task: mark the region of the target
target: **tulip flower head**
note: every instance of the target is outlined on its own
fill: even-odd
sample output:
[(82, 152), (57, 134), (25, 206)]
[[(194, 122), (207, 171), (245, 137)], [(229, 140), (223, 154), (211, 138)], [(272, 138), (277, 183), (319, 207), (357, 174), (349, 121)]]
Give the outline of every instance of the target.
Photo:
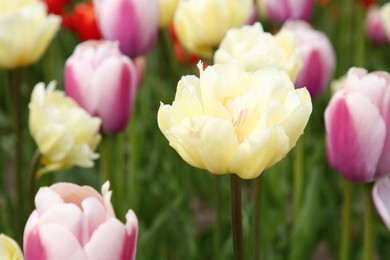
[(46, 5), (42, 2), (38, 0), (0, 0), (0, 68), (4, 68), (11, 69), (29, 65), (34, 63), (41, 57), (56, 33), (59, 27), (61, 19), (55, 15), (47, 15), (46, 9)]
[(0, 233), (0, 259), (5, 260), (24, 260), (23, 255), (19, 246), (13, 239), (5, 235)]
[(42, 163), (46, 166), (38, 172), (38, 175), (51, 171), (62, 170), (70, 168), (74, 166), (88, 167), (92, 167), (94, 164), (93, 160), (98, 158), (98, 154), (94, 152), (101, 138), (99, 131), (101, 120), (95, 117), (91, 117), (84, 109), (80, 108), (74, 100), (65, 96), (62, 91), (55, 90), (55, 82), (50, 82), (46, 89), (43, 83), (37, 84), (33, 90), (29, 107), (30, 111), (29, 122), (30, 133), (37, 144), (42, 157)]
[(226, 33), (230, 28), (239, 27), (246, 23), (250, 14), (252, 6), (252, 0), (189, 0), (187, 1), (180, 1), (174, 17), (174, 25), (179, 39), (185, 48), (190, 52), (203, 56), (211, 56), (213, 53), (213, 48), (218, 46)]
[(365, 25), (366, 33), (369, 39), (374, 43), (380, 44), (384, 44), (389, 43), (389, 39), (386, 33), (384, 26), (384, 22), (382, 18), (381, 12), (379, 7), (375, 5), (374, 5), (369, 8), (366, 16)]
[(386, 33), (388, 39), (390, 39), (390, 2), (388, 3), (387, 3), (380, 8), (381, 21), (383, 22), (383, 26)]
[(300, 69), (302, 64), (302, 60), (297, 48), (297, 42), (293, 33), (284, 29), (274, 36), (271, 34), (263, 31), (262, 25), (258, 22), (253, 25), (246, 25), (240, 28), (234, 28), (229, 30), (226, 34), (214, 56), (214, 64), (224, 64), (230, 62), (236, 63), (245, 68), (245, 70), (252, 72), (265, 67), (275, 67), (286, 72), (290, 77), (292, 81), (294, 81), (298, 72)]
[(51, 186), (40, 188), (35, 198), (35, 209), (30, 216), (24, 229), (24, 251), (26, 260), (34, 260), (38, 259), (45, 260), (53, 259), (62, 260), (70, 259), (85, 260), (106, 260), (135, 259), (138, 230), (138, 221), (133, 211), (129, 210), (126, 215), (126, 224), (121, 223), (116, 217), (111, 202), (111, 191), (109, 191), (109, 181), (102, 186), (102, 195), (89, 186), (80, 186), (69, 183), (58, 183)]
[[(64, 80), (66, 93), (93, 116), (99, 116), (102, 120), (102, 133), (114, 133), (119, 132), (125, 129), (129, 121), (135, 97), (138, 82), (137, 77), (137, 70), (144, 70), (144, 66), (141, 62), (136, 68), (130, 59), (119, 51), (118, 42), (102, 41), (89, 41), (81, 43), (77, 46), (72, 56), (68, 58), (65, 65)], [(143, 72), (139, 71), (140, 77)]]
[(347, 76), (343, 82), (343, 86), (334, 94), (327, 107), (325, 113), (325, 122), (327, 137), (327, 150), (328, 160), (330, 164), (334, 169), (338, 170), (341, 175), (351, 182), (371, 182), (389, 174), (390, 170), (390, 125), (389, 117), (390, 113), (390, 74), (383, 72), (379, 72), (367, 73), (366, 70), (358, 68), (351, 68), (348, 72)]
[(310, 21), (313, 13), (314, 5), (314, 0), (256, 0), (259, 15), (272, 22), (277, 23), (282, 23), (290, 19), (298, 19), (308, 21)]
[(287, 74), (274, 68), (265, 68), (252, 72), (248, 72), (234, 63), (210, 65), (204, 70), (198, 65), (200, 72), (200, 77), (190, 76), (183, 77), (178, 83), (175, 99), (171, 105), (161, 104), (158, 113), (158, 126), (171, 145), (186, 162), (195, 167), (205, 169), (214, 174), (235, 174), (244, 179), (252, 179), (260, 175), (262, 171), (280, 161), (295, 145), (299, 137), (303, 132), (312, 110), (311, 100), (308, 91), (304, 88), (296, 90)]
[(299, 20), (288, 20), (282, 27), (292, 31), (299, 43), (298, 46), (298, 50), (303, 60), (303, 65), (298, 74), (295, 84), (297, 88), (306, 87), (314, 99), (324, 92), (329, 83), (334, 71), (336, 62), (335, 52), (331, 43), (325, 34), (312, 28), (307, 22)]
[(159, 0), (159, 24), (161, 28), (168, 27), (168, 25), (172, 22), (179, 0)]
[(121, 52), (132, 58), (145, 54), (153, 48), (157, 40), (159, 16), (159, 11), (158, 0), (93, 0), (98, 25), (104, 39), (119, 42)]

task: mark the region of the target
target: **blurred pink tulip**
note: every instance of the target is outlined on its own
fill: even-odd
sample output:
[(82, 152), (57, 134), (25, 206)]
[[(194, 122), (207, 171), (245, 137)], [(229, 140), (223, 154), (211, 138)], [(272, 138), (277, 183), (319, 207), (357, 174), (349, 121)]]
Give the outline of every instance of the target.
[(356, 182), (370, 182), (378, 179), (390, 173), (390, 74), (383, 72), (368, 73), (365, 69), (351, 68), (348, 73), (341, 89), (336, 92), (330, 101), (325, 111), (325, 121), (327, 137), (327, 154), (330, 165), (349, 181)]
[(109, 191), (109, 185), (107, 181), (102, 187), (102, 195), (92, 188), (87, 186), (80, 186), (69, 183), (60, 183), (47, 187), (40, 188), (35, 198), (36, 209), (32, 213), (27, 222), (24, 233), (24, 251), (26, 260), (69, 260), (114, 260), (135, 259), (138, 230), (138, 221), (133, 211), (129, 210), (126, 216), (126, 224), (121, 223), (115, 216), (111, 203), (111, 191)]
[(159, 26), (159, 11), (158, 0), (93, 0), (94, 5), (99, 28), (104, 38), (108, 40), (114, 40), (119, 41), (121, 51), (125, 54), (133, 58), (146, 53), (153, 48), (157, 39), (157, 35)]
[(257, 5), (258, 13), (265, 18), (273, 22), (278, 23), (282, 23), (290, 19), (299, 19), (309, 21), (311, 20), (312, 15), (314, 7), (314, 0), (257, 0)]
[(332, 45), (327, 36), (322, 32), (314, 30), (307, 22), (300, 20), (288, 20), (283, 27), (288, 29), (295, 34), (298, 42), (298, 48), (303, 60), (303, 65), (296, 79), (295, 84), (296, 88), (306, 87), (310, 93), (312, 98), (315, 98), (322, 94), (328, 85), (335, 68), (335, 53)]
[(136, 92), (138, 80), (136, 68), (133, 62), (126, 56), (120, 53), (117, 42), (101, 41), (88, 41), (78, 45), (73, 53), (66, 62), (64, 76), (65, 89), (68, 96), (72, 97), (77, 103), (92, 115), (102, 118), (102, 133), (114, 133), (119, 132), (125, 129), (130, 118)]
[(374, 5), (369, 8), (369, 9), (366, 16), (365, 25), (366, 32), (369, 39), (374, 43), (380, 44), (384, 44), (389, 43), (389, 40), (386, 33), (381, 15), (381, 12), (379, 7), (375, 5)]
[(383, 221), (389, 230), (390, 230), (390, 177), (386, 177), (376, 182), (372, 191), (372, 195), (375, 206), (377, 210)]

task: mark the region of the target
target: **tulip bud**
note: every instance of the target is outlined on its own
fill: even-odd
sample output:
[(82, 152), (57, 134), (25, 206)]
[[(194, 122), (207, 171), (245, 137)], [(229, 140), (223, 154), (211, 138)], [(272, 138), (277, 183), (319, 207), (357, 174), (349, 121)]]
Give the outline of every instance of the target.
[(41, 187), (35, 197), (35, 204), (36, 208), (29, 217), (24, 232), (24, 251), (26, 260), (47, 259), (55, 259), (59, 260), (72, 259), (84, 260), (107, 259), (117, 260), (122, 259), (135, 260), (138, 231), (138, 221), (133, 211), (129, 210), (126, 215), (126, 224), (121, 223), (116, 217), (111, 202), (112, 191), (109, 191), (109, 185), (107, 181), (102, 187), (102, 195), (89, 186), (80, 186), (69, 183), (57, 183), (50, 187)]
[(24, 260), (23, 255), (19, 246), (13, 239), (5, 235), (0, 233), (0, 259), (5, 260)]
[(114, 1), (110, 0), (93, 0), (98, 26), (102, 34), (104, 39), (109, 40), (118, 41), (121, 52), (132, 58), (145, 54), (153, 48), (157, 39), (159, 16), (158, 0), (118, 0)]
[(382, 44), (389, 43), (389, 41), (388, 37), (384, 28), (383, 22), (380, 9), (378, 6), (371, 6), (368, 11), (367, 14), (365, 22), (365, 27), (368, 38), (373, 42), (378, 44)]
[(312, 15), (314, 6), (314, 0), (256, 0), (258, 12), (260, 16), (272, 22), (277, 23), (282, 23), (290, 19), (298, 19), (307, 21), (311, 20)]
[(35, 0), (16, 1), (4, 0), (0, 0), (0, 36), (1, 40), (0, 49), (0, 68), (5, 68), (10, 69), (29, 65), (34, 63), (42, 56), (58, 29), (61, 21), (60, 17), (53, 15), (47, 15), (46, 6), (43, 2)]
[(295, 87), (299, 88), (306, 87), (313, 98), (317, 97), (324, 92), (329, 83), (335, 68), (335, 53), (332, 45), (328, 38), (324, 33), (315, 30), (306, 22), (297, 20), (295, 21), (290, 20), (284, 24), (283, 28), (286, 28), (294, 33), (298, 42), (298, 51), (299, 51), (303, 61), (303, 65), (299, 72), (295, 82)]
[(102, 133), (114, 133), (119, 132), (125, 129), (129, 121), (135, 97), (137, 86), (137, 74), (136, 69), (132, 61), (126, 56), (122, 54), (119, 50), (117, 42), (101, 41), (89, 41), (81, 43), (77, 46), (73, 54), (68, 59), (65, 65), (64, 80), (65, 88), (67, 95), (71, 97), (82, 107), (92, 115), (102, 118)]
[(330, 165), (349, 181), (356, 182), (370, 182), (380, 178), (390, 173), (390, 160), (388, 159), (390, 155), (390, 122), (389, 118), (390, 112), (390, 75), (385, 72), (381, 72), (367, 73), (365, 69), (351, 68), (342, 84), (344, 84), (332, 97), (325, 111), (325, 122), (327, 137), (327, 154)]

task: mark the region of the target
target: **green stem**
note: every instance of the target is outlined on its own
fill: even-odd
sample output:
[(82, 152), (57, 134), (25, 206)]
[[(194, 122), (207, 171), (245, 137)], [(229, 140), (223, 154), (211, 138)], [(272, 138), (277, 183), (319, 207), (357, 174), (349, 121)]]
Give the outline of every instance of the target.
[(302, 194), (303, 178), (303, 164), (304, 136), (301, 136), (294, 149), (293, 154), (294, 161), (293, 174), (293, 197), (294, 213), (296, 217), (299, 211)]
[(366, 184), (364, 188), (364, 227), (364, 260), (370, 260), (374, 259), (374, 247), (375, 243), (374, 228), (374, 215), (373, 204), (371, 194), (372, 187), (370, 184)]
[(221, 222), (221, 218), (220, 197), (221, 192), (220, 185), (221, 187), (220, 180), (220, 176), (214, 176), (214, 203), (215, 215), (214, 236), (214, 258), (216, 259), (220, 259), (221, 252), (220, 241), (220, 237), (221, 237), (220, 233), (221, 227), (220, 229)]
[(37, 178), (37, 172), (40, 164), (41, 156), (39, 149), (34, 153), (31, 163), (29, 175), (29, 186), (30, 210), (32, 211), (34, 208), (35, 187), (35, 186)]
[(232, 173), (230, 177), (231, 199), (231, 218), (233, 238), (233, 242), (234, 260), (243, 260), (243, 244), (242, 217), (241, 194), (241, 179), (237, 176)]
[(252, 251), (253, 259), (256, 260), (260, 259), (260, 219), (261, 199), (261, 185), (262, 181), (260, 176), (256, 178), (255, 183), (255, 190), (254, 207), (253, 228), (254, 232), (253, 233), (253, 240)]
[(103, 184), (106, 181), (111, 181), (110, 170), (110, 147), (109, 140), (108, 136), (103, 136), (100, 148), (101, 158), (101, 176)]
[(342, 214), (341, 235), (341, 243), (339, 255), (339, 259), (342, 260), (349, 260), (350, 258), (350, 240), (351, 222), (352, 200), (352, 185), (349, 181), (344, 181), (343, 202)]

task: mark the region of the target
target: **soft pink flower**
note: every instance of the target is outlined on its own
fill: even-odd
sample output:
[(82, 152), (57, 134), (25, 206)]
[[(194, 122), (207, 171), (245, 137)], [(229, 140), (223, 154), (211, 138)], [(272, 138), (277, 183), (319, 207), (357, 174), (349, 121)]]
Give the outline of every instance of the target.
[(125, 54), (133, 58), (146, 53), (154, 47), (157, 37), (159, 25), (159, 13), (158, 0), (93, 0), (98, 24), (98, 25), (102, 34), (105, 39), (119, 41), (121, 51)]
[(69, 57), (65, 65), (64, 80), (66, 93), (70, 96), (82, 107), (92, 115), (102, 118), (102, 132), (107, 133), (112, 133), (119, 132), (125, 129), (130, 117), (135, 97), (138, 82), (136, 68), (131, 60), (126, 56), (120, 53), (116, 42), (102, 41), (87, 41), (78, 45), (71, 57)]
[(26, 260), (49, 260), (53, 259), (60, 260), (116, 260), (135, 259), (138, 230), (138, 221), (133, 211), (129, 210), (126, 216), (126, 224), (121, 223), (115, 216), (111, 203), (111, 192), (107, 181), (102, 187), (102, 195), (89, 186), (80, 186), (69, 183), (60, 183), (47, 187), (40, 188), (35, 198), (36, 209), (31, 214), (26, 225), (24, 233), (24, 251)]
[(386, 177), (376, 182), (372, 191), (372, 195), (374, 203), (378, 212), (386, 226), (390, 230), (390, 177)]
[(379, 7), (375, 5), (374, 5), (369, 8), (369, 9), (366, 16), (365, 25), (366, 32), (369, 39), (373, 42), (379, 44), (384, 44), (389, 43), (389, 40), (386, 33), (381, 15), (381, 12)]
[(365, 69), (351, 68), (340, 90), (335, 93), (327, 107), (325, 113), (325, 121), (327, 137), (327, 154), (330, 165), (337, 170), (347, 179), (353, 182), (369, 182), (380, 178), (390, 173), (390, 74), (383, 72), (367, 73)]
[(256, 0), (257, 2), (258, 13), (262, 16), (271, 21), (277, 23), (282, 23), (290, 19), (299, 19), (308, 21), (311, 20), (312, 15), (314, 7), (314, 0)]
[(307, 22), (300, 20), (290, 20), (285, 23), (283, 27), (288, 29), (294, 33), (298, 42), (298, 49), (301, 55), (303, 61), (303, 65), (294, 84), (297, 88), (306, 87), (313, 98), (317, 97), (324, 92), (333, 74), (335, 67), (335, 53), (332, 45), (327, 36), (322, 32), (313, 29)]

